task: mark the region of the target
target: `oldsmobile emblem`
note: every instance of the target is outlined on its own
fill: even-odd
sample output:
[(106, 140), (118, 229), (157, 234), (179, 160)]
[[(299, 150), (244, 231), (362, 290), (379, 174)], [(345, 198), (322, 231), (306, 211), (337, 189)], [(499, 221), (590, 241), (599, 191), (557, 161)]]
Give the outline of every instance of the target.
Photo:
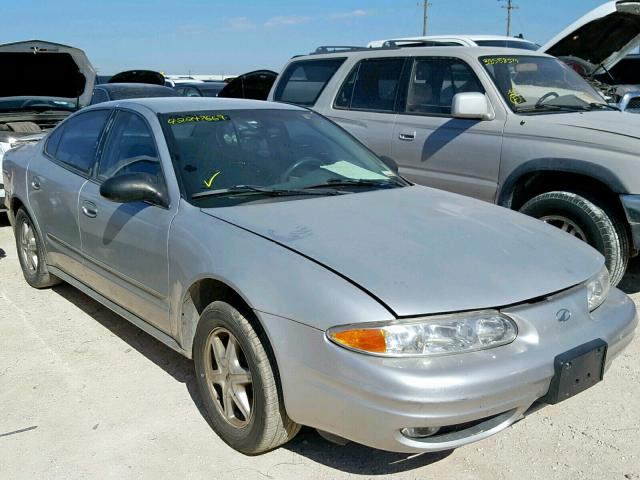
[(561, 322), (565, 322), (569, 320), (571, 318), (572, 314), (570, 310), (566, 309), (561, 309), (556, 313), (556, 317), (557, 321)]

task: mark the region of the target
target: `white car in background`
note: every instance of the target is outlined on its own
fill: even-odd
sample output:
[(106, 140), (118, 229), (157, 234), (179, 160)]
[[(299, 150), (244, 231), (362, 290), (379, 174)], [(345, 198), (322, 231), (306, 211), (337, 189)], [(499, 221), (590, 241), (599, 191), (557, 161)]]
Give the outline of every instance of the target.
[(386, 42), (392, 41), (396, 43), (419, 41), (431, 41), (451, 46), (457, 45), (471, 47), (479, 47), (477, 46), (490, 47), (516, 48), (528, 50), (537, 50), (541, 47), (537, 44), (519, 37), (492, 35), (440, 35), (436, 36), (423, 36), (398, 38), (391, 40), (376, 40), (369, 43), (366, 47), (373, 48), (378, 48), (383, 47)]
[(471, 47), (503, 47), (536, 50), (555, 56), (562, 60), (599, 90), (606, 100), (624, 110), (640, 114), (640, 71), (637, 61), (620, 62), (640, 46), (640, 0), (613, 0), (605, 3), (587, 13), (568, 26), (542, 46), (519, 37), (480, 35), (451, 35), (421, 36), (372, 41), (367, 46), (371, 48), (379, 48), (390, 42), (400, 46), (405, 42), (432, 42), (450, 46), (455, 45)]

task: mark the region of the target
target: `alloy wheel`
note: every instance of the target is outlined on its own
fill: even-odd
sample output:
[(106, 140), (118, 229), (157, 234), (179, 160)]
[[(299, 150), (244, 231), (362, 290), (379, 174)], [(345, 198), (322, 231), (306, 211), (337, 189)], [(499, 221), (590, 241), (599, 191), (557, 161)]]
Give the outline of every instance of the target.
[(543, 221), (548, 224), (556, 227), (583, 241), (586, 241), (586, 236), (581, 228), (574, 222), (572, 220), (560, 215), (549, 215), (539, 218)]
[(245, 355), (236, 338), (230, 331), (224, 328), (217, 328), (212, 331), (207, 340), (206, 351), (205, 373), (208, 387), (217, 408), (222, 417), (233, 427), (242, 428), (250, 422), (252, 416), (254, 399), (252, 377)]
[(38, 251), (33, 227), (27, 220), (21, 224), (20, 239), (20, 252), (25, 266), (30, 273), (37, 273), (39, 261), (38, 255)]

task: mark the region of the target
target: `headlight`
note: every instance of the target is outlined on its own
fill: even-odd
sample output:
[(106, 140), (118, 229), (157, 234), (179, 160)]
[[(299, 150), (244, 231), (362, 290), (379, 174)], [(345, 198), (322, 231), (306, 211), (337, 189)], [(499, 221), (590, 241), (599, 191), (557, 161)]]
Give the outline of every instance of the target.
[(603, 267), (600, 272), (586, 282), (588, 307), (590, 312), (594, 310), (602, 304), (606, 299), (610, 290), (610, 280), (609, 273), (606, 267)]
[(511, 318), (493, 310), (427, 317), (413, 320), (334, 327), (327, 331), (328, 338), (338, 345), (355, 351), (382, 356), (431, 356), (464, 353), (497, 347), (511, 342), (517, 337), (517, 327)]

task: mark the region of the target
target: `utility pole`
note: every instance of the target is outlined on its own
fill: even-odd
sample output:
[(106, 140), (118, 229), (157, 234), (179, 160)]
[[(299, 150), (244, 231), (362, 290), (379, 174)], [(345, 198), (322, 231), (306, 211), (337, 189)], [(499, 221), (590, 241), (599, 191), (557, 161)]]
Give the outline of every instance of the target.
[(422, 36), (426, 36), (427, 32), (428, 22), (428, 7), (433, 5), (427, 0), (423, 0), (422, 4), (423, 8), (423, 31)]
[(507, 36), (511, 36), (511, 21), (512, 11), (518, 9), (519, 7), (515, 5), (514, 5), (512, 0), (498, 0), (500, 2), (504, 2), (506, 1), (506, 5), (504, 5), (501, 7), (507, 10)]

